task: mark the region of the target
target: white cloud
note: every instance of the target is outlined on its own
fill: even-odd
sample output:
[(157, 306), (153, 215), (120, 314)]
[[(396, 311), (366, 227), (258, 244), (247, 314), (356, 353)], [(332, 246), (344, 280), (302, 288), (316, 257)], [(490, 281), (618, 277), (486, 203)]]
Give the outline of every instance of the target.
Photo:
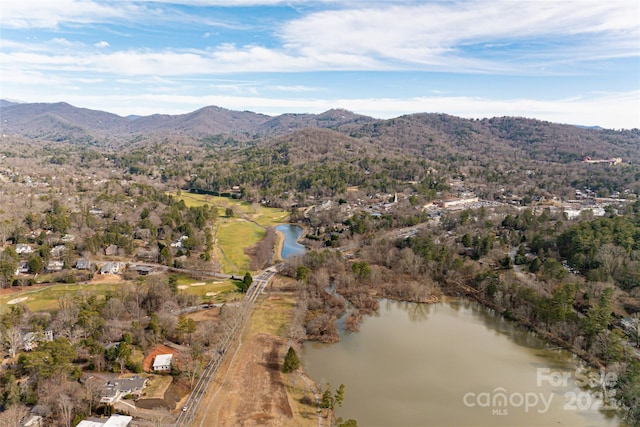
[(135, 6), (124, 4), (115, 6), (111, 3), (104, 3), (88, 0), (31, 0), (27, 2), (15, 0), (2, 0), (0, 23), (9, 28), (55, 28), (62, 23), (71, 22), (78, 24), (83, 24), (95, 22), (104, 22), (118, 18), (123, 19), (127, 18), (127, 14), (137, 10)]
[[(57, 49), (43, 50), (40, 58), (20, 56), (20, 52), (36, 52), (38, 44), (20, 49), (15, 42), (9, 41), (4, 49), (11, 59), (25, 67), (54, 70), (59, 67), (81, 71), (100, 71), (117, 75), (162, 75), (166, 76), (216, 74), (239, 72), (286, 72), (344, 70), (407, 70), (497, 73), (504, 74), (549, 74), (573, 71), (577, 62), (640, 55), (640, 6), (634, 1), (621, 0), (602, 2), (480, 0), (474, 1), (379, 5), (358, 9), (358, 3), (346, 3), (350, 8), (315, 12), (284, 24), (277, 32), (284, 44), (273, 47), (224, 43), (209, 49), (148, 49), (117, 51), (99, 55), (87, 49), (64, 50), (61, 44)], [(32, 25), (55, 26), (63, 20), (78, 23), (115, 19), (125, 20), (149, 11), (143, 2), (100, 3), (87, 0), (33, 0), (26, 9), (13, 0), (3, 7), (2, 24), (17, 25), (27, 19)], [(161, 8), (148, 15), (151, 20), (163, 15)], [(94, 47), (108, 47), (108, 42), (100, 41)], [(199, 1), (184, 1), (195, 5)], [(517, 45), (526, 41), (526, 47)]]
[(287, 92), (299, 93), (310, 92), (317, 92), (321, 90), (319, 88), (300, 85), (289, 86), (287, 85), (273, 85), (271, 86), (266, 86), (265, 89), (274, 91)]
[[(420, 3), (408, 6), (404, 5), (377, 6), (358, 9), (321, 11), (287, 23), (281, 32), (286, 48), (306, 56), (322, 58), (336, 54), (365, 56), (387, 61), (419, 65), (442, 65), (443, 59), (470, 56), (464, 52), (469, 46), (482, 45), (489, 48), (492, 44), (528, 42), (526, 53), (554, 52), (558, 45), (573, 44), (573, 51), (564, 50), (563, 54), (570, 54), (573, 59), (590, 59), (591, 43), (617, 50), (618, 55), (637, 56), (640, 43), (639, 5), (636, 1), (620, 0), (608, 2), (596, 1), (538, 1), (483, 0), (477, 1)], [(542, 37), (546, 39), (544, 46), (535, 43)], [(520, 52), (525, 51), (512, 46)]]

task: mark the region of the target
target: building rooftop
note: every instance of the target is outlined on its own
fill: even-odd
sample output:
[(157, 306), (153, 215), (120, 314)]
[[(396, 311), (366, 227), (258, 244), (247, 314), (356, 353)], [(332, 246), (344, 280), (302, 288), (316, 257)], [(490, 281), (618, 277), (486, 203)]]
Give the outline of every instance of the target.
[(128, 427), (133, 418), (134, 417), (122, 415), (113, 415), (105, 420), (101, 419), (91, 420), (83, 420), (75, 427)]

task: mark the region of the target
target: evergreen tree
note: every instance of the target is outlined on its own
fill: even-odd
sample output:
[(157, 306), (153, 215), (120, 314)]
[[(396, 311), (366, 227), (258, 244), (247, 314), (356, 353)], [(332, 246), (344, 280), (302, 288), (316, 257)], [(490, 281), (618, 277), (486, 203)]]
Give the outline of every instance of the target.
[(251, 285), (253, 281), (252, 274), (251, 276), (250, 272), (246, 272), (243, 279), (243, 289), (244, 291), (248, 290)]
[(289, 347), (288, 351), (285, 357), (282, 368), (282, 372), (287, 373), (293, 372), (295, 370), (299, 368), (300, 362), (298, 357), (293, 347)]

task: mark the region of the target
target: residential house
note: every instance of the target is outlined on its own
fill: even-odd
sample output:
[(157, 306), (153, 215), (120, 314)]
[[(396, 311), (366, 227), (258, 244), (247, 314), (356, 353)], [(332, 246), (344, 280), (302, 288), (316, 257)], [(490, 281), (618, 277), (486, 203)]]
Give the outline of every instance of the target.
[(31, 415), (22, 425), (21, 423), (21, 427), (43, 427), (45, 426), (43, 417), (38, 415)]
[(183, 241), (187, 239), (189, 237), (183, 235), (178, 239), (170, 244), (170, 246), (176, 248), (180, 249), (183, 248)]
[(57, 258), (62, 257), (66, 248), (64, 245), (57, 245), (50, 250), (50, 252), (52, 256)]
[(121, 398), (129, 394), (135, 397), (141, 396), (148, 380), (147, 378), (143, 378), (139, 376), (134, 376), (134, 377), (109, 381), (105, 385), (103, 389), (100, 402), (103, 403), (115, 403)]
[(88, 270), (91, 268), (91, 264), (89, 260), (85, 258), (81, 258), (76, 261), (75, 265), (75, 269), (80, 270)]
[(137, 249), (135, 254), (136, 258), (149, 261), (153, 261), (157, 260), (158, 256), (158, 251), (157, 247), (155, 248), (139, 248)]
[(137, 273), (140, 275), (146, 275), (150, 274), (153, 270), (153, 268), (149, 266), (139, 265), (130, 265), (128, 269)]
[(170, 371), (172, 362), (173, 356), (172, 354), (162, 354), (156, 356), (153, 363), (153, 371), (165, 372)]
[(51, 261), (47, 264), (46, 269), (49, 272), (53, 272), (60, 271), (62, 270), (64, 266), (64, 261), (55, 260)]
[(43, 333), (31, 332), (26, 333), (22, 335), (22, 343), (24, 351), (31, 351), (37, 347), (39, 342), (48, 341), (53, 341), (53, 331), (48, 330)]
[(81, 421), (76, 427), (128, 427), (133, 419), (133, 417), (125, 415), (117, 415), (112, 415), (107, 419), (90, 419)]
[(116, 262), (105, 262), (107, 263), (103, 264), (100, 270), (100, 274), (118, 274), (120, 270), (120, 264)]
[(17, 244), (15, 250), (18, 255), (29, 254), (33, 253), (34, 251), (32, 247), (30, 245), (26, 244)]
[(17, 269), (16, 270), (16, 275), (21, 274), (27, 274), (29, 271), (29, 267), (27, 262), (20, 262)]
[(633, 319), (629, 317), (628, 317), (621, 319), (621, 325), (624, 330), (628, 333), (632, 333), (635, 332), (636, 326), (636, 325)]

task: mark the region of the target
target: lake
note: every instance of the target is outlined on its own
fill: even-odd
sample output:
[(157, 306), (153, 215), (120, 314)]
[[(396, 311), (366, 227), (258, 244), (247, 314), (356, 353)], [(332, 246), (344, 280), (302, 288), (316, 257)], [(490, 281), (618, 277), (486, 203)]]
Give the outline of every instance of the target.
[(301, 255), (306, 252), (306, 248), (297, 242), (303, 232), (302, 227), (294, 224), (283, 224), (275, 227), (275, 228), (284, 235), (284, 242), (281, 255), (282, 259), (287, 259), (291, 257)]
[[(335, 412), (337, 416), (356, 419), (361, 427), (378, 426), (532, 426), (566, 425), (571, 426), (619, 426), (619, 418), (607, 416), (595, 409), (600, 405), (599, 394), (578, 386), (587, 383), (602, 384), (600, 373), (585, 369), (580, 360), (567, 351), (559, 349), (475, 303), (461, 299), (449, 299), (444, 302), (430, 305), (382, 300), (379, 315), (365, 318), (358, 333), (341, 332), (341, 342), (333, 344), (305, 343), (302, 352), (302, 364), (309, 375), (318, 383), (327, 380), (334, 390), (341, 384), (345, 384), (345, 404)], [(605, 384), (605, 390), (615, 390), (614, 379)]]

